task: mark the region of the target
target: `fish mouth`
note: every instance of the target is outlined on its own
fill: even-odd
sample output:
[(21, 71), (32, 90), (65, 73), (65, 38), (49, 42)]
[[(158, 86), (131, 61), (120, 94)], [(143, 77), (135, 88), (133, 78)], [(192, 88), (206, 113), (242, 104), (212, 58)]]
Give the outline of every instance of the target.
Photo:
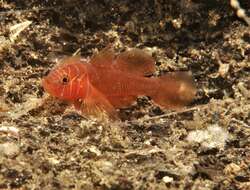
[(42, 82), (42, 86), (45, 92), (46, 92), (52, 96), (55, 97), (60, 97), (60, 93), (61, 95), (60, 91), (61, 91), (59, 86), (56, 85), (54, 80), (49, 77), (45, 77), (44, 79), (43, 77), (41, 84)]

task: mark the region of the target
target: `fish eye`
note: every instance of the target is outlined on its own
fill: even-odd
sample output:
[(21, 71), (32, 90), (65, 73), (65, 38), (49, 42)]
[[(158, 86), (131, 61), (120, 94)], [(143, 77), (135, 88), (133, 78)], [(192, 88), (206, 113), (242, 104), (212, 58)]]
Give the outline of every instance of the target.
[(66, 85), (69, 81), (69, 77), (67, 76), (63, 76), (62, 80), (62, 84)]

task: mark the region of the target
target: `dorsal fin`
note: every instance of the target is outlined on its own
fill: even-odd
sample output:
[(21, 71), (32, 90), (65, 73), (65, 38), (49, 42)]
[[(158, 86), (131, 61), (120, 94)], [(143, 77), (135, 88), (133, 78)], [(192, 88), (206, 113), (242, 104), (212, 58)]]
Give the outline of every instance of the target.
[(153, 74), (155, 71), (155, 63), (154, 59), (150, 55), (139, 49), (132, 49), (132, 50), (121, 53), (117, 56), (116, 61), (114, 65), (114, 68), (122, 71), (131, 73), (143, 76)]
[(82, 57), (81, 59), (80, 55), (74, 55), (76, 56), (66, 57), (60, 60), (59, 65), (65, 64), (69, 64), (83, 62)]
[(91, 64), (98, 67), (110, 67), (113, 62), (114, 58), (115, 58), (115, 54), (112, 47), (108, 46), (99, 52), (93, 55), (90, 61)]

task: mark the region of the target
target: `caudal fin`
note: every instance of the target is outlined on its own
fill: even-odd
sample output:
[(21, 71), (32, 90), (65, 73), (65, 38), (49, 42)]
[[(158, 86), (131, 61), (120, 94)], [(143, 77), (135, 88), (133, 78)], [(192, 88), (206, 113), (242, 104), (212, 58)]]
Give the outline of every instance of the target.
[(162, 107), (172, 109), (177, 109), (182, 107), (186, 105), (192, 101), (196, 93), (196, 88), (195, 88), (193, 80), (191, 76), (188, 72), (177, 72), (169, 74), (168, 74), (155, 79), (156, 81), (157, 90), (151, 95), (151, 97), (155, 103)]

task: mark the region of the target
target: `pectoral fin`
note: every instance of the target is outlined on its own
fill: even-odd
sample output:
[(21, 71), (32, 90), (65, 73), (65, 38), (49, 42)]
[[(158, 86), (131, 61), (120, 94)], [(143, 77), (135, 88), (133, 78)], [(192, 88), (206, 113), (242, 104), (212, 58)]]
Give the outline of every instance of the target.
[(102, 118), (107, 116), (112, 119), (114, 119), (119, 118), (115, 109), (112, 105), (103, 94), (96, 89), (92, 86), (90, 86), (88, 95), (86, 97), (84, 100), (79, 100), (75, 102), (74, 103), (75, 108), (81, 110), (84, 115), (90, 115), (94, 116), (98, 118)]
[(116, 59), (116, 63), (114, 65), (115, 68), (122, 71), (139, 75), (140, 76), (150, 75), (151, 74), (155, 72), (155, 63), (154, 59), (150, 55), (139, 49), (131, 49), (133, 50), (123, 52), (118, 55)]

